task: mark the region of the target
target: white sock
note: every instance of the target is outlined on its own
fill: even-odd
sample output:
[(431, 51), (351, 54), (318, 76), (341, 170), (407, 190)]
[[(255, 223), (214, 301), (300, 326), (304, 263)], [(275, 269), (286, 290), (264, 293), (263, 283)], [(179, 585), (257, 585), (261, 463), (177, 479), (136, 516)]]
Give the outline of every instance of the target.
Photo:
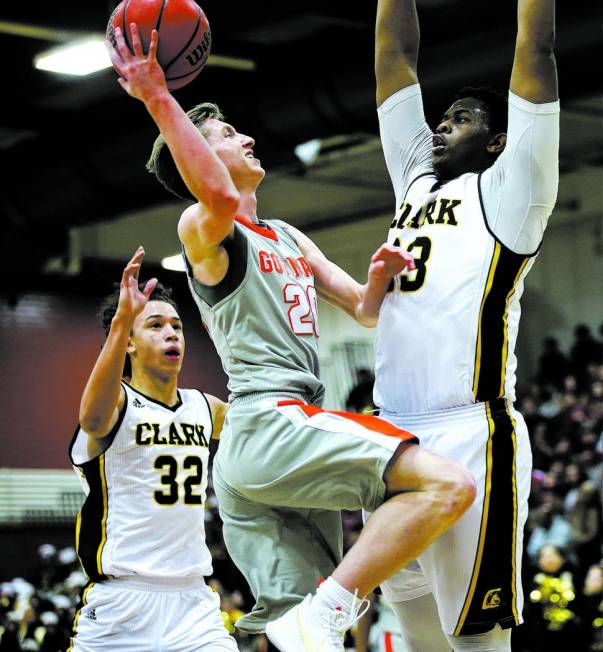
[(353, 606), (355, 596), (337, 582), (330, 576), (317, 589), (316, 596), (322, 604), (331, 609), (339, 609), (347, 615), (349, 615)]

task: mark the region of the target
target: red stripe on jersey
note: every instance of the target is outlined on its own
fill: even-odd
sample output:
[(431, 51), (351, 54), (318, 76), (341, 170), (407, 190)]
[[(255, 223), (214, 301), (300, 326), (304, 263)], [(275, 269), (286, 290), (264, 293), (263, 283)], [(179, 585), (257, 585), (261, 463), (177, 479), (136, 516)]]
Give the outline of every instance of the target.
[(385, 652), (394, 652), (394, 650), (392, 642), (392, 635), (390, 632), (386, 632), (385, 634), (384, 632), (384, 648)]
[(266, 227), (261, 226), (257, 223), (255, 223), (243, 216), (236, 216), (235, 219), (239, 224), (248, 228), (258, 234), (274, 241), (278, 241), (278, 237), (276, 233), (273, 229)]
[(374, 416), (354, 413), (350, 413), (342, 411), (324, 410), (316, 406), (307, 404), (297, 400), (285, 400), (277, 402), (277, 406), (295, 405), (299, 406), (306, 415), (310, 417), (320, 413), (332, 414), (352, 421), (367, 429), (384, 435), (396, 437), (404, 441), (408, 441), (417, 440), (416, 436), (409, 432), (396, 427), (396, 426), (385, 420)]

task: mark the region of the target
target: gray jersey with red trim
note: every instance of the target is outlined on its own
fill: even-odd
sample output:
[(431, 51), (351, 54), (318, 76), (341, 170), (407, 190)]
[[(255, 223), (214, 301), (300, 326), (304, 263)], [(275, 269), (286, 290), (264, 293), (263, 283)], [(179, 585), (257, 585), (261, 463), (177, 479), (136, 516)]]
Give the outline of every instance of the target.
[(318, 338), (319, 334), (317, 300), (313, 274), (296, 241), (283, 222), (273, 220), (254, 223), (239, 217), (235, 223), (234, 235), (222, 244), (229, 254), (229, 268), (226, 278), (214, 287), (205, 286), (192, 277), (191, 266), (187, 263), (189, 287), (228, 376), (228, 387), (232, 397), (259, 391), (287, 391), (305, 394), (310, 401), (320, 403), (324, 394), (324, 387), (319, 378)]

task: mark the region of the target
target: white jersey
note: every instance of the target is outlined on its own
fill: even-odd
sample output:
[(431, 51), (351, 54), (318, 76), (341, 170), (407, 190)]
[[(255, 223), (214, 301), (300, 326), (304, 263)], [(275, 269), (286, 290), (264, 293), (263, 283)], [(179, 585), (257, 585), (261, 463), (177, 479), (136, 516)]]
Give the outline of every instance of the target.
[(431, 165), (431, 133), (423, 117), (419, 87), (415, 84), (390, 97), (378, 110), (384, 151), (396, 195), (398, 211), (390, 227), (388, 242), (408, 249), (415, 256), (416, 270), (396, 276), (382, 305), (377, 328), (375, 402), (383, 411), (400, 414), (431, 412), (499, 398), (514, 399), (516, 361), (515, 350), (524, 280), (534, 260), (557, 193), (558, 102), (537, 106), (510, 94), (507, 148), (492, 167), (482, 173), (469, 173), (441, 185)]
[(70, 456), (87, 497), (77, 519), (76, 532), (76, 547), (83, 569), (93, 582), (113, 577), (136, 576), (154, 579), (203, 577), (212, 573), (211, 556), (205, 541), (204, 508), (208, 478), (209, 443), (213, 427), (210, 406), (205, 396), (197, 390), (178, 389), (178, 404), (169, 407), (144, 395), (122, 382), (126, 395), (124, 407), (112, 432), (105, 440), (109, 443), (103, 453), (91, 459), (88, 453), (88, 435), (78, 426), (70, 450)]

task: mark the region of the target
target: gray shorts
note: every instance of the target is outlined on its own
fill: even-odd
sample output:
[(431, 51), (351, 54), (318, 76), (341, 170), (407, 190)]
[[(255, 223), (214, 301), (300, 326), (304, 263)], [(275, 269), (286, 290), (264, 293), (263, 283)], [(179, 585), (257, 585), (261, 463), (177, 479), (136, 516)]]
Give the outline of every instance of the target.
[(418, 443), (413, 435), (378, 417), (329, 411), (286, 397), (266, 394), (235, 402), (229, 412), (214, 464), (214, 485), (224, 526), (223, 533), (228, 553), (247, 579), (256, 600), (254, 609), (238, 621), (237, 628), (252, 633), (263, 632), (267, 621), (276, 618), (314, 589), (320, 578), (331, 574), (342, 557), (342, 535), (340, 510), (375, 510), (383, 501), (387, 489), (383, 477), (389, 462), (401, 446)]

